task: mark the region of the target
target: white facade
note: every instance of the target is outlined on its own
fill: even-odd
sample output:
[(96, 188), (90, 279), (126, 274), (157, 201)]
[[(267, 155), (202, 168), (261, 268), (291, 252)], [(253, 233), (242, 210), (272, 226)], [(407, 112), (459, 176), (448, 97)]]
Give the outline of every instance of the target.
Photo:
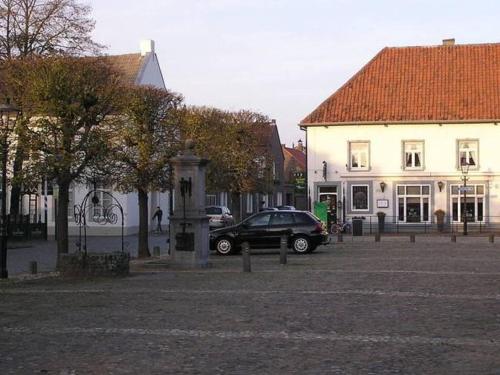
[[(162, 89), (166, 88), (155, 50), (154, 40), (142, 40), (140, 46), (141, 64), (135, 79), (135, 85), (151, 85)], [(49, 194), (45, 195), (45, 189), (40, 189), (44, 192), (38, 198), (36, 216), (33, 212), (33, 204), (28, 204), (27, 197), (23, 198), (23, 214), (27, 215), (31, 211), (32, 220), (44, 222), (46, 211), (48, 222), (48, 234), (53, 236), (55, 229), (55, 210), (57, 195), (49, 190)], [(124, 212), (124, 235), (137, 234), (139, 226), (139, 217), (138, 196), (136, 192), (125, 194), (105, 188), (104, 190), (111, 192), (122, 207)], [(89, 203), (90, 208), (87, 213), (87, 234), (92, 235), (120, 235), (122, 226), (121, 219), (118, 209), (114, 207), (114, 211), (118, 216), (117, 222), (103, 224), (103, 219), (99, 217), (100, 212)], [(154, 192), (149, 194), (148, 204), (150, 224), (150, 229), (156, 229), (156, 224), (151, 217), (157, 206), (163, 210), (162, 230), (168, 229), (168, 217), (170, 209), (169, 202), (169, 193)], [(74, 204), (79, 205), (91, 188), (86, 185), (77, 185), (70, 190), (69, 213), (68, 211), (69, 227), (69, 235), (78, 235), (79, 227), (75, 221)], [(99, 197), (101, 203), (106, 200), (105, 204), (112, 204), (110, 197), (103, 194)]]
[[(307, 156), (308, 190), (311, 203), (328, 198), (335, 204), (338, 217), (371, 216), (383, 211), (389, 221), (401, 223), (435, 223), (434, 212), (439, 209), (443, 210), (451, 222), (460, 222), (463, 200), (463, 196), (459, 189), (462, 184), (462, 174), (460, 166), (460, 156), (471, 162), (468, 173), (467, 208), (468, 221), (474, 223), (500, 222), (500, 156), (499, 152), (500, 126), (495, 123), (394, 124), (380, 124), (307, 126)], [(326, 161), (326, 180), (324, 175), (323, 162)]]

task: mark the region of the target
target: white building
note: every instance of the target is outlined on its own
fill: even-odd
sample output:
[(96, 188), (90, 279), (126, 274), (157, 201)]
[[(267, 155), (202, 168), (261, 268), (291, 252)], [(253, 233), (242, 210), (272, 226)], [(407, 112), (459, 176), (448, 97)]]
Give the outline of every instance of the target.
[(468, 220), (472, 227), (487, 226), (500, 220), (500, 44), (455, 45), (454, 40), (446, 40), (441, 46), (385, 48), (347, 82), (302, 121), (299, 126), (306, 131), (307, 153), (308, 191), (310, 203), (328, 200), (339, 219), (362, 216), (372, 220), (379, 211), (386, 214), (386, 222), (394, 223), (403, 228), (408, 224), (425, 226), (436, 222), (435, 210), (445, 210), (447, 222), (456, 223), (458, 229), (464, 213), (461, 163), (469, 163), (466, 211)]
[[(136, 85), (151, 85), (162, 89), (166, 88), (156, 53), (153, 40), (143, 40), (140, 44), (140, 52), (138, 53), (110, 56), (106, 57), (113, 66), (123, 73), (125, 80)], [(55, 202), (57, 198), (57, 189), (55, 193), (50, 186), (46, 191), (42, 186), (42, 194), (38, 196), (38, 202), (29, 202), (28, 196), (23, 198), (23, 214), (30, 214), (31, 220), (43, 222), (47, 210), (48, 233), (53, 236), (55, 227)], [(102, 216), (103, 207), (113, 204), (112, 199), (107, 194), (102, 193), (98, 194), (100, 205), (95, 207), (90, 203), (90, 211), (87, 217), (88, 235), (119, 235), (121, 231), (121, 217), (114, 223), (103, 224), (105, 220)], [(136, 193), (122, 194), (116, 191), (112, 191), (111, 187), (96, 186), (100, 189), (111, 192), (123, 208), (124, 212), (124, 235), (137, 233), (139, 225), (139, 215), (138, 198)], [(85, 196), (93, 187), (85, 185), (74, 185), (70, 191), (70, 199), (68, 208), (69, 234), (74, 235), (78, 233), (78, 226), (75, 221), (74, 204), (80, 204)], [(163, 225), (168, 225), (169, 199), (168, 193), (153, 192), (149, 194), (149, 209), (152, 229), (153, 223), (151, 218), (156, 207), (160, 206), (163, 211)], [(117, 209), (113, 211), (120, 216)], [(92, 218), (97, 218), (96, 223)]]

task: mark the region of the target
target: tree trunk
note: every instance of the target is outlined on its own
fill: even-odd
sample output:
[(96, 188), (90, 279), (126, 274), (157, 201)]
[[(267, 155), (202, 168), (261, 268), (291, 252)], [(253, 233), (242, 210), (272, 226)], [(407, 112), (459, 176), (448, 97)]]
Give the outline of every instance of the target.
[(235, 219), (236, 222), (239, 222), (243, 219), (241, 206), (240, 201), (240, 197), (241, 193), (237, 192), (231, 192), (231, 210), (232, 214)]
[(151, 255), (149, 251), (148, 239), (149, 229), (148, 220), (149, 222), (148, 205), (148, 193), (140, 188), (138, 191), (139, 217), (138, 252), (138, 257), (141, 258), (150, 257)]
[[(20, 210), (21, 186), (16, 183), (12, 185), (11, 191), (10, 202), (10, 216), (15, 217), (19, 216)], [(16, 153), (15, 159), (13, 165), (13, 174), (14, 180), (21, 175), (22, 171), (24, 155), (22, 151), (18, 149)]]
[(68, 253), (68, 215), (69, 195), (69, 191), (70, 183), (59, 183), (59, 195), (57, 205), (57, 214), (56, 218), (57, 234), (57, 247), (58, 259), (60, 254), (64, 254)]

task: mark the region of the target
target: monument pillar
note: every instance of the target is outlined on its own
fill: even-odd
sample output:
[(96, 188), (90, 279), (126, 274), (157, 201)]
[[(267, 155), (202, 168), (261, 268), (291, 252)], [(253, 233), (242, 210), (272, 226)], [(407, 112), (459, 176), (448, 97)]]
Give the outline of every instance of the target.
[(172, 262), (176, 265), (187, 268), (207, 267), (209, 255), (209, 220), (205, 211), (205, 183), (206, 167), (208, 160), (197, 157), (194, 153), (194, 144), (193, 140), (186, 140), (185, 149), (170, 161), (173, 168), (173, 180), (174, 200), (173, 213), (170, 217), (170, 245)]

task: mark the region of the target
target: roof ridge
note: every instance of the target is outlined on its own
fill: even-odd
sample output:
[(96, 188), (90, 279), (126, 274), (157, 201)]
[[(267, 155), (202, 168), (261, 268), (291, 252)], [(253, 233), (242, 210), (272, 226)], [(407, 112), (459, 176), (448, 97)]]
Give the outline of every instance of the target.
[(420, 48), (423, 49), (446, 48), (458, 48), (473, 47), (496, 46), (500, 46), (500, 42), (490, 42), (488, 43), (474, 43), (456, 44), (446, 45), (442, 44), (430, 45), (422, 45), (400, 46), (388, 46), (384, 48), (391, 49), (416, 49)]
[(370, 67), (383, 53), (389, 49), (389, 47), (385, 47), (379, 51), (376, 55), (357, 72), (347, 81), (335, 91), (325, 100), (321, 103), (307, 116), (299, 123), (304, 123), (309, 117), (329, 102), (331, 98), (333, 98), (336, 94), (340, 92), (358, 77)]

